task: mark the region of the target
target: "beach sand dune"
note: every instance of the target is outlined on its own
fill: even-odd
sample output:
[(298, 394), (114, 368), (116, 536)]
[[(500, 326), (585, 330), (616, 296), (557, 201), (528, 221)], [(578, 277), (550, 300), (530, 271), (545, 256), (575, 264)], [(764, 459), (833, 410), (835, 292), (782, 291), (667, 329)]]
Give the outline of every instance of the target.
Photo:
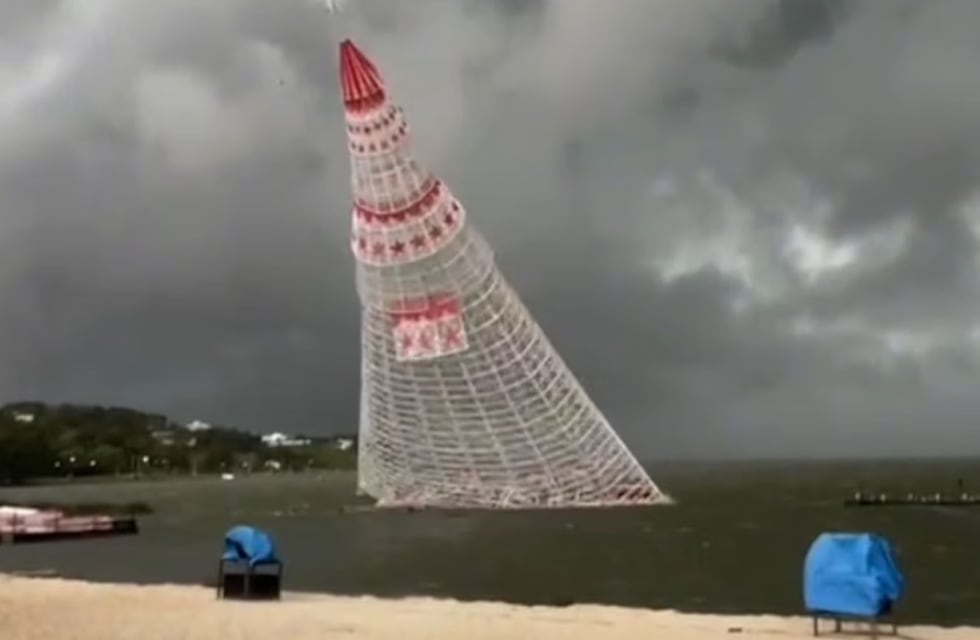
[[(355, 640), (524, 640), (579, 640), (630, 639), (705, 640), (720, 638), (811, 638), (808, 619), (767, 616), (719, 616), (583, 605), (558, 608), (411, 598), (397, 600), (288, 593), (281, 603), (253, 603), (216, 600), (212, 590), (190, 586), (139, 586), (5, 576), (0, 577), (0, 636), (6, 640), (236, 640), (283, 638), (294, 640), (348, 638)], [(980, 637), (979, 628), (944, 629), (929, 627), (909, 627), (901, 629), (904, 638), (919, 640), (975, 640)]]

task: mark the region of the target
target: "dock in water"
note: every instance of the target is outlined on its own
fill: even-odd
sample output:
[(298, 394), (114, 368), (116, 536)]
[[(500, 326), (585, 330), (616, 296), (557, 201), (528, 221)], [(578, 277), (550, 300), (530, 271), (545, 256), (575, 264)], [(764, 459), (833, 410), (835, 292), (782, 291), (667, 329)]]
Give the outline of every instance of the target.
[(967, 494), (953, 495), (946, 495), (937, 493), (931, 494), (920, 494), (910, 493), (903, 496), (897, 496), (885, 494), (867, 494), (858, 493), (843, 502), (845, 507), (883, 507), (906, 506), (933, 507), (937, 506), (948, 507), (980, 507), (980, 495)]
[(68, 515), (58, 511), (35, 511), (23, 509), (0, 508), (0, 544), (28, 543), (70, 539), (128, 535), (138, 534), (138, 523), (134, 516), (119, 516), (97, 515), (92, 516)]

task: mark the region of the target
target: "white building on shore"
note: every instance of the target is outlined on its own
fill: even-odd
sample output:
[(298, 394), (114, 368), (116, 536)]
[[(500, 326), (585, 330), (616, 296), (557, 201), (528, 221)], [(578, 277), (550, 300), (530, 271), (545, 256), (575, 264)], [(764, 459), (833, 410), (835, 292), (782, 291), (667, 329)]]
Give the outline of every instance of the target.
[(306, 446), (311, 444), (311, 440), (304, 438), (299, 438), (278, 432), (268, 434), (260, 436), (262, 441), (267, 447), (289, 447)]

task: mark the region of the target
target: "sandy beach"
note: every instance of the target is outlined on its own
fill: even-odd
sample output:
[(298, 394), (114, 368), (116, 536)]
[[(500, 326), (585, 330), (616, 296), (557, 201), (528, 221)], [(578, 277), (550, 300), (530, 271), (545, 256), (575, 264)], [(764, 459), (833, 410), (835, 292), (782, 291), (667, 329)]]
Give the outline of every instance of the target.
[[(557, 608), (410, 598), (397, 600), (288, 593), (282, 602), (253, 603), (216, 600), (212, 590), (196, 586), (143, 586), (89, 583), (78, 581), (0, 576), (0, 633), (11, 640), (213, 640), (350, 638), (356, 640), (422, 640), (458, 638), (462, 640), (549, 639), (575, 640), (630, 639), (708, 640), (716, 638), (745, 637), (811, 638), (809, 619), (768, 616), (719, 616), (583, 605)], [(902, 636), (917, 640), (974, 640), (980, 636), (979, 628), (902, 627)]]

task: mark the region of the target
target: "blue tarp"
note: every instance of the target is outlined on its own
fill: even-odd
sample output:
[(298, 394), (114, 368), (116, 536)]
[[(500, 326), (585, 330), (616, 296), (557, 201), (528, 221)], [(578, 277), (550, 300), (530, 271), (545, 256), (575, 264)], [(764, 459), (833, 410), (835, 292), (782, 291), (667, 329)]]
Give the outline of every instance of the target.
[(863, 533), (824, 533), (819, 536), (810, 547), (804, 563), (804, 600), (807, 611), (871, 617), (888, 613), (904, 593), (904, 578), (895, 561), (891, 546), (887, 540), (875, 534)]
[(228, 530), (225, 535), (225, 550), (223, 556), (223, 560), (246, 561), (252, 566), (278, 563), (279, 561), (274, 541), (267, 533), (250, 526), (237, 526)]

